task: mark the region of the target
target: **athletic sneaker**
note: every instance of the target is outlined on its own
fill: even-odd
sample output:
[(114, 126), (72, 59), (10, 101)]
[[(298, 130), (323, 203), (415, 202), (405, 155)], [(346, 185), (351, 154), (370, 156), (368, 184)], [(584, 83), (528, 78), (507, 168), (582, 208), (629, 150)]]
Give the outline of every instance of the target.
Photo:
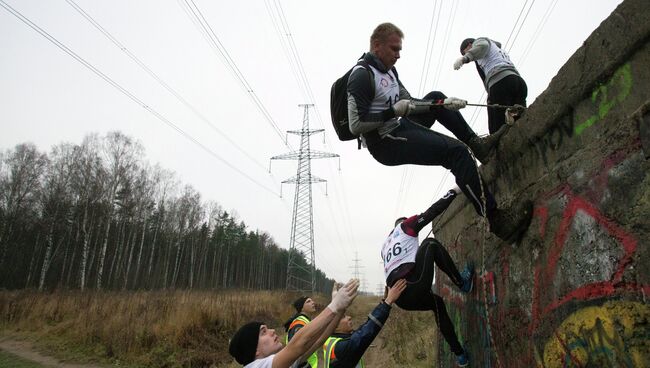
[(460, 288), (461, 291), (465, 293), (469, 293), (472, 291), (473, 287), (474, 272), (474, 268), (473, 264), (469, 263), (465, 266), (465, 268), (460, 273), (463, 284)]
[(456, 358), (457, 363), (458, 367), (467, 367), (469, 363), (469, 359), (468, 355), (466, 351), (464, 351), (461, 355), (457, 355)]

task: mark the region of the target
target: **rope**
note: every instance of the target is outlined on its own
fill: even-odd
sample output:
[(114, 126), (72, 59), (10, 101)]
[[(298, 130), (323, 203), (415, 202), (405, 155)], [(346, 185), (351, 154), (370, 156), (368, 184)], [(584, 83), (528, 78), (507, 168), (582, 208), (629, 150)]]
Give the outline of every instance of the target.
[[(472, 151), (468, 149), (472, 157), (476, 163), (477, 173), (481, 190), (481, 198), (483, 215), (481, 221), (483, 224), (483, 239), (481, 245), (481, 265), (482, 273), (486, 275), (485, 262), (485, 245), (487, 242), (487, 233), (489, 229), (489, 224), (487, 218), (487, 202), (483, 183), (480, 174), (477, 161)], [(487, 295), (487, 283), (482, 281), (483, 287), (483, 300), (486, 313), (486, 326), (491, 345), (497, 347), (491, 331), (490, 320), (490, 316)], [(499, 357), (498, 352), (495, 348), (494, 353), (497, 363), (497, 367), (502, 368)]]

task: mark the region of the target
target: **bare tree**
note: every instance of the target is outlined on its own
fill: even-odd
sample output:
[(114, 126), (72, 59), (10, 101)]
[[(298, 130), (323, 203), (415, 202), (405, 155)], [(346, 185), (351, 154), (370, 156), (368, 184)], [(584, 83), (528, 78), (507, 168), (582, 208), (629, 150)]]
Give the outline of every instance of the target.
[(102, 280), (112, 219), (114, 213), (115, 207), (116, 196), (121, 186), (124, 185), (129, 173), (136, 165), (137, 161), (141, 154), (142, 150), (141, 146), (130, 138), (118, 132), (111, 132), (104, 140), (103, 154), (105, 155), (108, 186), (105, 199), (109, 209), (107, 216), (106, 228), (99, 257), (99, 263), (97, 275), (97, 288), (102, 289)]
[(14, 228), (17, 223), (30, 217), (36, 217), (38, 196), (42, 185), (41, 181), (47, 165), (47, 158), (45, 154), (39, 152), (33, 144), (18, 144), (13, 151), (7, 152), (4, 157), (0, 180), (0, 211), (2, 215), (2, 222), (0, 226), (0, 269), (6, 270), (5, 259), (8, 249), (8, 240), (13, 234)]

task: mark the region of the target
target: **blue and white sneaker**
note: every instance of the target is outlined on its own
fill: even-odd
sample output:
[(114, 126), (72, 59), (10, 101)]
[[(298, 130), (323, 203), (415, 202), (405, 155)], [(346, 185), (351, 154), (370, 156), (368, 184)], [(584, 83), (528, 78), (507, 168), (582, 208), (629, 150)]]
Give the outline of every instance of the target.
[(465, 293), (469, 293), (472, 291), (473, 287), (474, 271), (474, 267), (472, 263), (468, 263), (460, 274), (463, 283), (461, 287), (460, 288), (461, 291)]
[(467, 367), (469, 364), (469, 357), (466, 351), (464, 351), (461, 355), (457, 355), (456, 358), (457, 363), (458, 367)]

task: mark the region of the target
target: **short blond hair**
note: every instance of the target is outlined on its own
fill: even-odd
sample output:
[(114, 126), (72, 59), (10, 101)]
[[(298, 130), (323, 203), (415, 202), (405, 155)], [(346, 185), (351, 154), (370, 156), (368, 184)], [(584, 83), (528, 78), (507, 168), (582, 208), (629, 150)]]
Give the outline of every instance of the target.
[(397, 34), (400, 38), (404, 38), (403, 32), (395, 25), (391, 23), (387, 22), (378, 25), (374, 30), (370, 38), (370, 48), (372, 51), (372, 45), (374, 41), (385, 42), (391, 34)]

